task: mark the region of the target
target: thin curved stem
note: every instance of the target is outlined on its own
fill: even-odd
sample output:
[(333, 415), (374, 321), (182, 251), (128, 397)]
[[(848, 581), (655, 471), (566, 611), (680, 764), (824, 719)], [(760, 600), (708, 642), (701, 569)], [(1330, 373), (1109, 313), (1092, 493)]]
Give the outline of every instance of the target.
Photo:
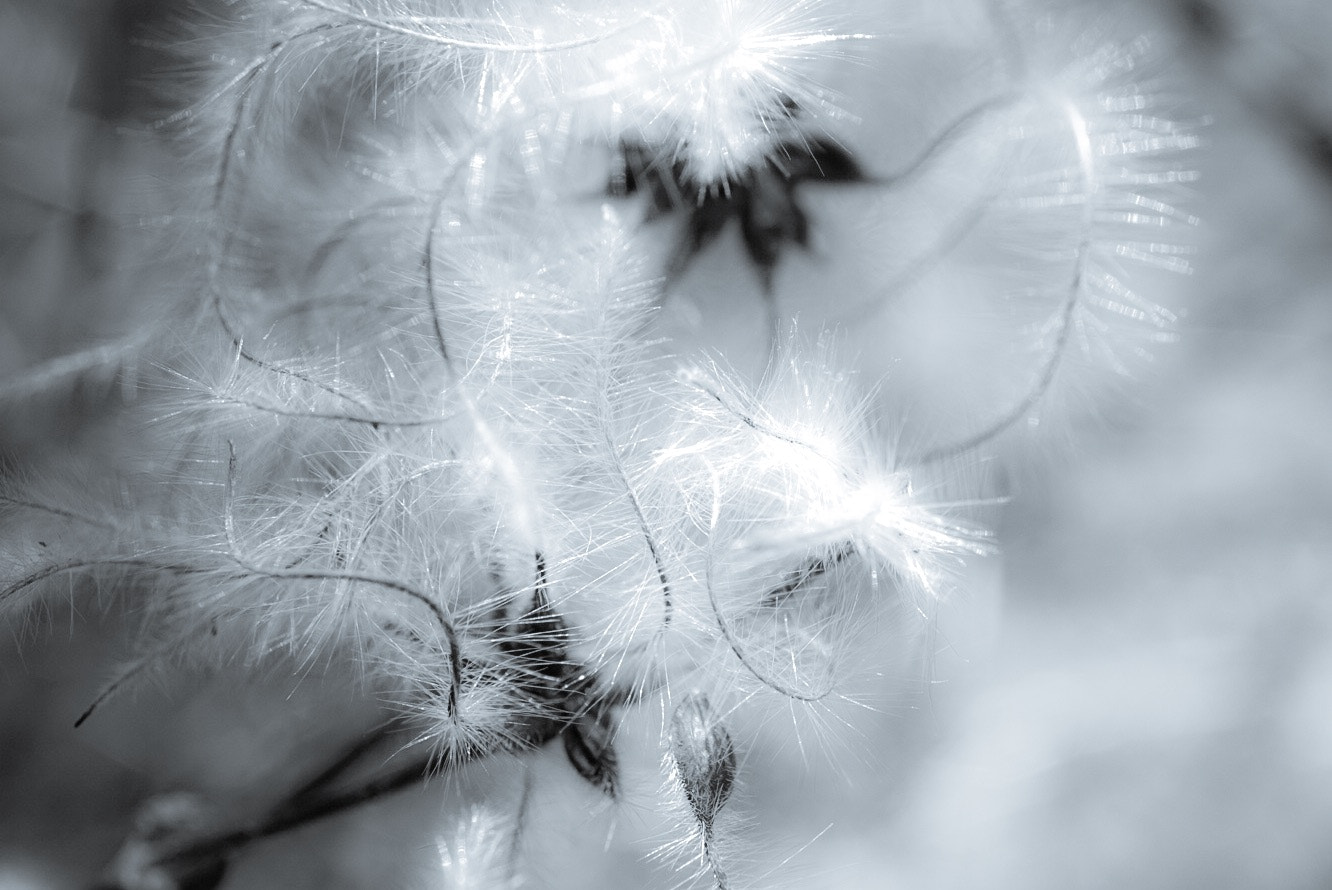
[[(259, 76), (294, 42), (329, 31), (352, 26), (323, 23), (282, 38), (272, 43), (266, 53), (251, 62), (225, 84), (200, 102), (176, 114), (193, 113), (239, 87), (240, 93), (224, 139), (215, 180), (211, 209), (213, 220), (221, 220), (231, 174), (232, 158), (244, 154), (238, 144), (250, 104), (253, 88)], [(214, 234), (205, 269), (206, 288), (221, 327), (236, 348), (237, 358), (271, 373), (300, 381), (348, 402), (364, 413), (370, 409), (364, 401), (306, 373), (262, 359), (248, 350), (241, 332), (228, 316), (221, 282), (221, 264), (232, 237), (229, 233), (221, 239)], [(340, 414), (289, 411), (260, 403), (237, 399), (234, 403), (284, 416), (337, 420), (376, 426), (423, 426), (449, 419), (436, 417), (402, 419), (370, 417), (363, 414)]]
[[(1024, 49), (1005, 0), (987, 0), (987, 13), (996, 36), (1003, 49), (1002, 63), (1009, 86), (1003, 92), (981, 101), (961, 114), (932, 138), (914, 159), (895, 172), (878, 179), (887, 187), (893, 187), (926, 171), (931, 161), (987, 114), (1007, 107), (1023, 99), (1027, 93), (1027, 61)], [(903, 290), (941, 262), (982, 221), (986, 210), (997, 195), (997, 190), (993, 187), (985, 190), (925, 252), (915, 258), (880, 290), (877, 296), (854, 307), (842, 317), (842, 321), (856, 321), (871, 315), (885, 304), (887, 296)]]
[(377, 200), (368, 206), (356, 211), (354, 216), (339, 223), (317, 248), (306, 266), (305, 273), (307, 277), (311, 277), (321, 271), (335, 250), (344, 243), (354, 230), (372, 220), (381, 214), (391, 217), (395, 209), (415, 207), (417, 202), (414, 196), (398, 195)]
[[(603, 438), (614, 474), (619, 481), (636, 519), (655, 568), (662, 593), (663, 613), (662, 630), (671, 623), (673, 611), (671, 586), (665, 567), (664, 561), (636, 492), (630, 480), (610, 431), (609, 418), (603, 418), (602, 428)], [(609, 412), (609, 405), (602, 406)]]
[[(647, 13), (620, 25), (589, 36), (554, 42), (511, 43), (495, 40), (468, 40), (449, 37), (398, 24), (392, 18), (378, 19), (327, 3), (322, 0), (301, 0), (302, 4), (344, 17), (365, 27), (410, 37), (417, 40), (458, 49), (467, 49), (493, 53), (536, 54), (565, 51), (594, 45), (630, 28), (650, 17)], [(424, 17), (417, 19), (408, 18), (403, 20), (419, 24), (433, 24), (439, 21)], [(444, 19), (445, 24), (457, 24), (458, 22)]]
[(7, 504), (15, 507), (43, 512), (107, 530), (113, 531), (118, 528), (114, 523), (93, 518), (71, 510), (51, 505), (12, 496), (0, 493), (0, 504)]
[(24, 577), (0, 590), (0, 607), (4, 606), (5, 601), (23, 590), (61, 574), (112, 566), (140, 568), (185, 575), (206, 573), (211, 570), (197, 567), (156, 562), (142, 557), (105, 557), (99, 558), (78, 559), (45, 567)]
[(107, 701), (120, 692), (124, 685), (150, 667), (173, 649), (181, 645), (181, 641), (177, 639), (169, 644), (138, 658), (108, 682), (74, 722), (74, 728), (79, 728)]
[[(307, 781), (264, 819), (252, 825), (194, 839), (159, 856), (155, 862), (160, 866), (180, 866), (223, 859), (258, 841), (277, 836), (312, 824), (370, 803), (418, 784), (423, 784), (440, 773), (442, 766), (438, 757), (432, 753), (414, 759), (398, 768), (350, 789), (320, 797), (311, 797), (312, 781)], [(485, 756), (537, 748), (557, 736), (566, 724), (555, 721), (537, 721), (521, 726), (521, 733), (510, 740), (502, 750), (464, 752), (442, 767), (458, 766)], [(340, 759), (323, 772), (338, 773), (348, 766)], [(520, 817), (525, 813), (529, 792), (525, 789), (520, 808)], [(519, 839), (516, 835), (512, 847), (516, 852)]]
[[(976, 229), (1002, 190), (1004, 184), (991, 172), (987, 186), (957, 214), (946, 228), (929, 244), (928, 249), (909, 259), (900, 271), (879, 287), (874, 295), (838, 315), (844, 323), (862, 322), (887, 306), (889, 297), (906, 289), (933, 269)], [(913, 160), (894, 173), (881, 178), (882, 186), (889, 189), (927, 172), (930, 164), (945, 148), (967, 133), (972, 126), (990, 112), (1010, 106), (1024, 98), (1021, 93), (1009, 92), (985, 100), (963, 113), (934, 138)]]
[(115, 369), (110, 376), (113, 381), (127, 360), (153, 339), (151, 334), (135, 333), (116, 342), (97, 346), (49, 359), (19, 374), (13, 379), (0, 381), (0, 402), (21, 400), (42, 394), (66, 381), (102, 368)]
[(237, 459), (233, 442), (228, 441), (229, 458), (225, 489), (224, 526), (230, 559), (247, 572), (276, 580), (337, 581), (374, 585), (398, 592), (426, 606), (443, 631), (446, 639), (451, 672), (447, 703), (449, 717), (456, 717), (462, 682), (462, 661), (460, 640), (456, 628), (444, 610), (435, 600), (413, 586), (393, 578), (373, 574), (341, 570), (321, 570), (267, 567), (256, 564), (242, 554), (237, 543), (234, 514), (234, 491)]
[(369, 410), (369, 406), (362, 400), (344, 392), (335, 387), (308, 374), (270, 362), (252, 354), (245, 346), (243, 336), (232, 324), (225, 311), (223, 295), (215, 282), (210, 282), (212, 286), (215, 311), (225, 334), (230, 338), (239, 358), (273, 374), (299, 380), (346, 401), (363, 411)]
[(349, 423), (368, 426), (375, 428), (385, 427), (406, 428), (431, 426), (445, 423), (455, 418), (457, 414), (451, 413), (419, 418), (406, 418), (362, 416), (347, 413), (325, 412), (296, 409), (290, 409), (256, 400), (233, 396), (213, 395), (210, 400), (219, 404), (228, 404), (281, 417), (297, 419), (322, 420)]
[(875, 178), (871, 181), (887, 186), (896, 186), (921, 174), (939, 153), (966, 134), (968, 130), (989, 113), (1009, 107), (1023, 99), (1025, 95), (1019, 91), (1008, 91), (984, 99), (954, 118), (925, 145), (913, 159), (890, 174)]
[(681, 371), (679, 376), (682, 381), (712, 398), (725, 410), (755, 432), (808, 450), (817, 456), (826, 459), (825, 455), (813, 444), (781, 432), (734, 405), (716, 388), (710, 385), (703, 374), (693, 369), (686, 369)]
[[(244, 152), (236, 146), (248, 111), (254, 85), (258, 78), (291, 43), (336, 27), (325, 23), (282, 38), (272, 43), (265, 54), (254, 60), (224, 85), (187, 111), (209, 104), (234, 89), (241, 91), (224, 138), (215, 178), (210, 217), (216, 221), (223, 220), (223, 203), (226, 198), (233, 157)], [(350, 402), (363, 410), (367, 407), (363, 402), (303, 373), (268, 362), (250, 353), (244, 345), (244, 338), (227, 316), (224, 297), (220, 283), (222, 260), (233, 237), (229, 233), (222, 238), (212, 237), (205, 274), (207, 290), (211, 298), (219, 323), (236, 348), (238, 357), (267, 371), (303, 381)]]
[(159, 858), (158, 865), (180, 864), (193, 860), (207, 861), (224, 858), (257, 841), (285, 833), (366, 804), (429, 779), (436, 771), (437, 761), (432, 755), (413, 761), (379, 778), (340, 794), (335, 794), (298, 806), (283, 806), (260, 823), (196, 840)]
[(522, 841), (525, 834), (534, 784), (531, 766), (525, 763), (521, 794), (514, 820), (514, 827), (509, 840), (507, 877), (510, 883), (516, 882), (518, 873)]
[(996, 438), (1017, 423), (1040, 402), (1052, 385), (1067, 349), (1080, 303), (1092, 245), (1092, 231), (1094, 223), (1095, 159), (1090, 137), (1089, 122), (1072, 102), (1064, 102), (1064, 108), (1076, 145), (1084, 192), (1082, 225), (1083, 233), (1077, 249), (1072, 276), (1058, 313), (1054, 338), (1033, 384), (1019, 400), (986, 427), (959, 441), (939, 446), (924, 452), (915, 460), (919, 463), (930, 463), (969, 452)]
[[(832, 693), (836, 683), (830, 679), (825, 688), (810, 692), (800, 690), (769, 675), (754, 664), (725, 615), (718, 601), (714, 579), (714, 552), (709, 549), (705, 570), (704, 580), (711, 608), (719, 629), (737, 659), (756, 679), (774, 691), (788, 698), (809, 703), (820, 701)], [(720, 518), (721, 496), (719, 480), (714, 476), (714, 499), (709, 531), (711, 537), (715, 535)]]
[(294, 808), (310, 801), (331, 782), (343, 775), (365, 755), (386, 738), (393, 730), (393, 720), (389, 720), (377, 726), (349, 747), (338, 757), (317, 773), (308, 779), (288, 796), (287, 808)]
[(825, 686), (812, 692), (803, 691), (769, 675), (753, 663), (720, 606), (713, 581), (713, 560), (710, 553), (705, 572), (705, 584), (709, 598), (709, 602), (719, 629), (736, 657), (746, 669), (759, 681), (774, 691), (788, 698), (809, 703), (818, 702), (828, 697), (834, 690), (836, 683), (830, 678)]
[(726, 873), (723, 869), (715, 849), (714, 829), (710, 826), (703, 826), (702, 831), (702, 852), (704, 860), (712, 874), (716, 890), (730, 890), (730, 883)]
[(318, 33), (352, 27), (351, 23), (322, 23), (278, 39), (271, 44), (264, 54), (253, 59), (236, 74), (203, 98), (169, 115), (151, 122), (150, 127), (159, 130), (192, 118), (205, 108), (222, 98), (236, 88), (254, 77), (259, 70), (269, 63), (292, 42)]
[[(445, 370), (453, 382), (453, 388), (472, 422), (473, 429), (495, 464), (514, 498), (517, 511), (517, 528), (527, 544), (536, 537), (536, 511), (531, 502), (531, 495), (523, 484), (523, 475), (510, 453), (497, 436), (464, 385), (464, 377), (455, 366), (436, 293), (434, 244), (448, 191), (466, 166), (459, 160), (448, 172), (440, 185), (433, 203), (422, 256), (425, 296), (430, 314), (435, 341)], [(484, 134), (478, 134), (459, 155), (464, 157), (472, 153)]]

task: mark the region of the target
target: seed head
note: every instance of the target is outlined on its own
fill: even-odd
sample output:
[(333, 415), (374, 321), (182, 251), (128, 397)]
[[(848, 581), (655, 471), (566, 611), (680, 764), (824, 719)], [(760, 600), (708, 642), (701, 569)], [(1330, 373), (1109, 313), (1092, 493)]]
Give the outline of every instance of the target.
[(711, 834), (716, 817), (728, 800), (733, 790), (737, 766), (734, 745), (729, 733), (703, 693), (695, 692), (689, 694), (676, 708), (672, 717), (670, 734), (671, 748), (676, 772), (694, 815), (707, 835)]

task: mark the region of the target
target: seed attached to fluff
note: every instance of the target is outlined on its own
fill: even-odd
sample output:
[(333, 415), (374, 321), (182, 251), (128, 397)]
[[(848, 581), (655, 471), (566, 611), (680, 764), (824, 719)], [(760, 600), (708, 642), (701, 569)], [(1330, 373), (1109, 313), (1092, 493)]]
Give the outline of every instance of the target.
[(704, 694), (696, 692), (686, 697), (676, 708), (672, 717), (670, 734), (671, 748), (677, 774), (694, 815), (707, 835), (711, 835), (716, 817), (732, 793), (737, 767), (733, 740)]

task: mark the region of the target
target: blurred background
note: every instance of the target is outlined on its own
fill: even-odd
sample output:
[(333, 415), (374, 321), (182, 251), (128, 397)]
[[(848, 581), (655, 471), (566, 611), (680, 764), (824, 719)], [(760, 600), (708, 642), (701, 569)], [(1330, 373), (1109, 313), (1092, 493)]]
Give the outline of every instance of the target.
[[(1332, 10), (1318, 0), (1198, 0), (1164, 3), (1119, 1), (1121, 16), (1173, 34), (1181, 50), (1172, 73), (1208, 119), (1195, 211), (1204, 219), (1194, 274), (1178, 281), (1179, 343), (1159, 352), (1152, 376), (1081, 423), (1071, 447), (1015, 474), (1013, 498), (1001, 515), (1003, 605), (982, 603), (985, 628), (943, 654), (927, 700), (872, 720), (864, 764), (796, 776), (777, 767), (749, 776), (754, 806), (774, 810), (776, 831), (814, 840), (774, 867), (809, 887), (890, 888), (1332, 887), (1332, 439)], [(127, 36), (171, 4), (149, 0), (3, 0), (0, 4), (0, 377), (132, 330), (139, 296), (170, 271), (121, 265), (143, 196), (156, 190), (149, 148), (115, 125), (135, 102), (131, 76), (152, 61)], [(224, 676), (185, 696), (170, 683), (75, 733), (70, 727), (121, 655), (126, 616), (98, 616), (54, 605), (49, 627), (0, 626), (0, 890), (84, 887), (117, 850), (140, 798), (189, 777), (238, 775), (241, 752), (279, 743), (270, 734), (274, 707), (295, 724), (315, 727), (337, 696), (318, 684), (295, 693), (279, 676), (259, 693), (237, 697)], [(49, 441), (92, 436), (107, 394), (92, 389), (38, 408), (0, 412), (5, 473), (18, 473)], [(336, 825), (327, 837), (260, 854), (300, 870), (298, 850), (317, 849), (334, 864), (310, 886), (419, 886), (377, 878), (388, 855)], [(377, 813), (382, 846), (428, 802), (410, 800)], [(620, 859), (604, 865), (606, 886), (638, 886), (630, 867)], [(227, 886), (266, 886), (255, 866)], [(351, 844), (335, 856), (331, 837)]]

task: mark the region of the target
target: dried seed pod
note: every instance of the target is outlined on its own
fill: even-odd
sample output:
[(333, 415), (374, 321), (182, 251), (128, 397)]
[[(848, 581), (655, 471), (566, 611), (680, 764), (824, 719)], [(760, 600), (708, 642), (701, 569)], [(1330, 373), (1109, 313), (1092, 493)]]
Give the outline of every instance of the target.
[(571, 725), (562, 733), (566, 755), (569, 761), (583, 778), (610, 798), (616, 799), (619, 788), (619, 772), (618, 757), (613, 743), (614, 733), (611, 708), (599, 706)]
[(736, 756), (732, 738), (703, 693), (695, 692), (688, 695), (676, 708), (672, 717), (670, 735), (672, 754), (677, 774), (689, 804), (706, 837), (711, 836), (716, 817), (732, 793), (736, 772)]
[[(716, 241), (733, 219), (739, 222), (747, 256), (760, 278), (765, 291), (771, 291), (776, 266), (788, 244), (808, 249), (810, 221), (795, 192), (802, 183), (851, 184), (870, 182), (851, 153), (831, 139), (806, 135), (774, 145), (768, 157), (757, 159), (752, 165), (732, 172), (719, 184), (696, 180), (682, 158), (668, 159), (661, 149), (627, 141), (622, 142), (607, 193), (622, 198), (645, 190), (650, 197), (649, 220), (680, 210), (686, 215), (685, 231), (667, 270), (668, 279), (678, 279), (697, 257)], [(793, 118), (797, 111), (792, 105), (784, 112)]]

